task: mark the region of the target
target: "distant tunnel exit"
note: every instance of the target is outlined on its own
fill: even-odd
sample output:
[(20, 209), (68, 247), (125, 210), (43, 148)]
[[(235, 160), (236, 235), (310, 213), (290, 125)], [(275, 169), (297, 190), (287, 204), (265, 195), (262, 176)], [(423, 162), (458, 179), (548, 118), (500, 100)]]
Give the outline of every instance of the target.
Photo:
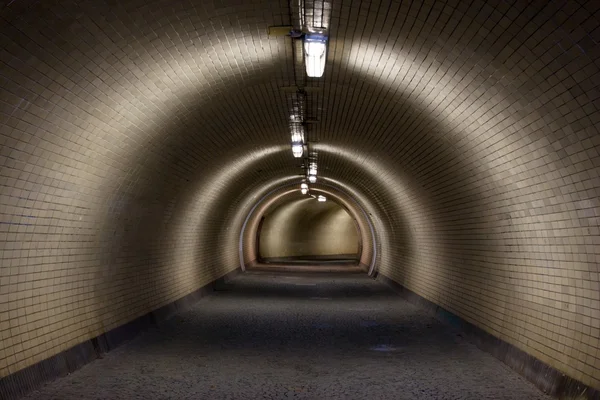
[(333, 201), (318, 202), (315, 198), (308, 197), (300, 199), (294, 199), (279, 205), (265, 215), (257, 233), (257, 243), (259, 258), (264, 261), (291, 262), (314, 262), (335, 261), (358, 262), (362, 251), (361, 237), (355, 220), (343, 207)]

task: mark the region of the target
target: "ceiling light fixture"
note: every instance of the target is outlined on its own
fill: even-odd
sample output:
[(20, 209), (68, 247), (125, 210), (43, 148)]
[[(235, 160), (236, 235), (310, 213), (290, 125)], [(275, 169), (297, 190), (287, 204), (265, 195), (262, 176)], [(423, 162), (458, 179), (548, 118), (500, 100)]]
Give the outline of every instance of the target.
[(326, 57), (326, 47), (327, 37), (323, 35), (313, 34), (305, 35), (304, 42), (306, 72), (309, 77), (315, 77), (317, 78), (323, 76), (324, 72)]
[(317, 199), (320, 202), (324, 202), (326, 201), (326, 197), (322, 195), (319, 195)]
[(302, 144), (298, 143), (293, 143), (292, 146), (293, 157), (298, 158), (302, 157), (304, 149), (302, 148), (304, 147)]
[(306, 188), (302, 188), (301, 191), (302, 194), (305, 195), (308, 193), (308, 189)]
[(304, 131), (302, 126), (295, 125), (291, 125), (291, 139), (293, 143), (303, 143), (304, 141)]
[(317, 176), (315, 175), (309, 175), (308, 178), (309, 182), (312, 183), (316, 183), (317, 179)]

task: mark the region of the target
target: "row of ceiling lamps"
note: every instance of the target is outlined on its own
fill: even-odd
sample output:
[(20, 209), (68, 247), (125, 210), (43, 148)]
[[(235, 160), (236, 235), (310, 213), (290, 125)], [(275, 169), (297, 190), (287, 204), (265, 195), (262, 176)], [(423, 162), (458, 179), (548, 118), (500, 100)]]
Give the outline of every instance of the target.
[[(325, 65), (327, 36), (320, 34), (306, 34), (304, 37), (304, 52), (306, 72), (308, 77), (314, 77), (318, 78), (323, 76)], [(292, 148), (293, 157), (302, 158), (304, 151), (304, 115), (293, 115), (291, 119), (292, 124), (291, 128)], [(306, 110), (298, 110), (301, 113)], [(305, 92), (299, 93), (304, 96)]]
[[(316, 87), (306, 85), (306, 77), (319, 78), (324, 75), (327, 49), (329, 22), (331, 15), (331, 2), (327, 0), (290, 0), (290, 25), (270, 26), (267, 31), (270, 37), (285, 36), (291, 37), (292, 51), (294, 58), (294, 85), (289, 87), (283, 87), (282, 90), (292, 93), (289, 127), (290, 128), (292, 153), (295, 158), (303, 158), (303, 164), (306, 174), (301, 187), (302, 194), (308, 194), (309, 189), (307, 183), (317, 183), (317, 152), (308, 146), (311, 140), (307, 134), (307, 125), (318, 121), (307, 119), (307, 95), (312, 92), (320, 90)], [(324, 196), (318, 197), (310, 195), (321, 201), (326, 201)]]
[[(309, 189), (307, 184), (306, 183), (302, 183), (301, 186), (301, 192), (304, 196), (305, 195), (307, 194)], [(318, 195), (320, 196), (311, 196), (317, 198), (318, 201), (320, 202), (324, 202), (326, 201), (326, 197), (322, 195)]]
[[(323, 34), (304, 34), (304, 58), (307, 77), (319, 78), (323, 76), (325, 66), (326, 54), (327, 36)], [(299, 124), (292, 124), (291, 128), (292, 148), (293, 157), (300, 158), (304, 155), (305, 139), (304, 135), (305, 123), (304, 116), (300, 115), (300, 121), (291, 121), (294, 122), (302, 122)], [(315, 157), (308, 156), (307, 180), (311, 183), (316, 183), (317, 179), (317, 165)], [(301, 188), (302, 194), (307, 194), (309, 189), (307, 183), (302, 183)], [(318, 196), (317, 201), (326, 201), (325, 196)], [(304, 97), (305, 92), (299, 94)], [(305, 112), (305, 108), (300, 111)]]

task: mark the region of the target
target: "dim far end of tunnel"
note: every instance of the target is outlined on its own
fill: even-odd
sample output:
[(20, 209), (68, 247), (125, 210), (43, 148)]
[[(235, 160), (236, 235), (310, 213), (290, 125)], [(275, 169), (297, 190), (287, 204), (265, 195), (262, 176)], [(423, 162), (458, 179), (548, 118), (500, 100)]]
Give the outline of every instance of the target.
[(600, 5), (599, 1), (411, 0), (332, 1), (326, 0), (272, 1), (56, 0), (0, 2), (0, 399), (365, 398), (398, 399), (600, 399)]
[(271, 264), (275, 263), (292, 264), (357, 264), (362, 251), (360, 247), (359, 236), (355, 221), (342, 207), (331, 201), (327, 202), (310, 198), (293, 201), (280, 206), (264, 217), (260, 230), (256, 235), (258, 243), (259, 259), (263, 262)]
[(362, 206), (342, 189), (327, 183), (312, 184), (309, 192), (301, 193), (296, 182), (271, 191), (259, 200), (246, 218), (240, 234), (240, 266), (242, 270), (255, 270), (299, 272), (367, 272), (372, 276), (375, 270), (377, 241), (371, 220)]

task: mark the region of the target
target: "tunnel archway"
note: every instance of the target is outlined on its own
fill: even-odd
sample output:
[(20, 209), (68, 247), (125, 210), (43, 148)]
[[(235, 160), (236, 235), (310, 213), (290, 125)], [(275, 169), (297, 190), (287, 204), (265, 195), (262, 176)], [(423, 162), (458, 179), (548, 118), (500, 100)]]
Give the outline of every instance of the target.
[[(358, 260), (358, 266), (372, 275), (376, 270), (379, 260), (378, 249), (380, 245), (377, 232), (374, 227), (372, 213), (367, 212), (364, 204), (356, 198), (349, 195), (347, 190), (337, 184), (323, 182), (311, 186), (311, 195), (316, 196), (323, 195), (339, 204), (355, 221), (360, 238), (360, 256)], [(295, 181), (284, 185), (276, 184), (274, 189), (263, 191), (263, 195), (251, 206), (240, 229), (239, 242), (239, 255), (241, 269), (256, 267), (259, 262), (259, 258), (257, 238), (261, 222), (268, 211), (294, 199), (298, 199), (300, 182)], [(370, 209), (372, 205), (366, 203)]]

